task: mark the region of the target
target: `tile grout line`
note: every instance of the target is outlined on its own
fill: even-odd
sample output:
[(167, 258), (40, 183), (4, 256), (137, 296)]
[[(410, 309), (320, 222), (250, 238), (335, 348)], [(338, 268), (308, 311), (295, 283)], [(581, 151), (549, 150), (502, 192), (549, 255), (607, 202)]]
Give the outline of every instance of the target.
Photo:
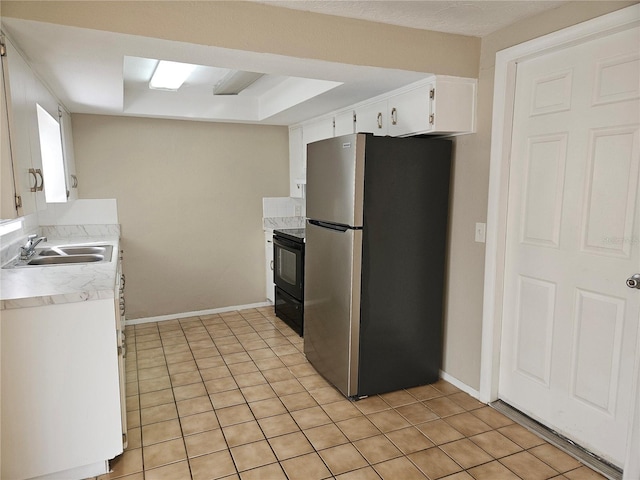
[[(544, 444), (533, 446), (526, 448), (518, 444), (521, 449), (521, 451), (499, 457), (495, 456), (481, 446), (474, 443), (472, 439), (482, 434), (482, 433), (495, 432), (502, 434), (499, 430), (499, 426), (495, 427), (489, 424), (486, 424), (491, 428), (486, 432), (482, 432), (470, 435), (459, 434), (463, 435), (462, 439), (454, 440), (438, 444), (434, 441), (425, 433), (420, 430), (421, 434), (431, 441), (438, 450), (460, 467), (462, 472), (468, 471), (475, 468), (485, 465), (494, 461), (501, 465), (509, 471), (517, 475), (514, 471), (501, 461), (507, 458), (526, 452), (549, 467), (559, 475), (564, 475), (570, 472), (581, 469), (585, 466), (581, 464), (579, 466), (563, 472), (558, 470), (549, 463), (530, 451)], [(456, 430), (455, 426), (449, 423), (446, 418), (448, 418), (466, 413), (470, 414), (481, 421), (485, 421), (473, 413), (476, 410), (486, 407), (486, 405), (479, 406), (476, 408), (468, 408), (455, 401), (451, 396), (460, 392), (456, 392), (447, 394), (446, 392), (434, 387), (440, 394), (440, 396), (422, 400), (408, 392), (407, 393), (416, 401), (405, 404), (398, 404), (394, 406), (394, 404), (390, 403), (381, 396), (377, 396), (385, 403), (386, 407), (382, 411), (393, 411), (406, 421), (411, 428), (417, 428), (417, 424), (410, 420), (404, 415), (397, 410), (403, 406), (413, 404), (419, 404), (432, 411), (425, 402), (434, 398), (447, 398), (463, 410), (462, 412), (442, 416), (436, 412), (432, 412), (436, 415), (436, 419), (442, 421), (452, 429)], [(467, 439), (476, 445), (479, 449), (487, 454), (492, 459), (487, 461), (466, 469), (445, 451), (440, 446), (463, 439)], [(198, 317), (199, 326), (205, 329), (209, 338), (213, 343), (220, 357), (229, 371), (230, 375), (234, 382), (250, 412), (253, 419), (259, 427), (260, 431), (275, 457), (277, 463), (283, 471), (285, 476), (289, 477), (282, 467), (282, 461), (279, 460), (268, 438), (249, 404), (251, 404), (239, 384), (235, 380), (236, 375), (229, 366), (244, 362), (239, 362), (229, 365), (225, 359), (225, 355), (220, 351), (212, 333), (207, 327), (202, 317)], [(246, 344), (248, 340), (240, 340), (237, 333), (233, 331), (232, 327), (227, 322), (223, 316), (216, 315), (231, 333), (223, 338), (229, 337), (233, 336), (238, 344), (242, 347), (242, 353), (247, 354), (250, 359), (245, 362), (250, 362), (256, 367), (258, 372), (264, 377), (264, 372), (270, 369), (263, 370), (256, 364), (256, 360), (250, 355), (250, 351), (246, 349)], [(297, 427), (299, 432), (301, 432), (312, 447), (314, 453), (316, 453), (332, 476), (334, 475), (326, 462), (319, 452), (334, 447), (333, 446), (318, 450), (311, 442), (309, 438), (296, 419), (291, 415), (292, 411), (285, 404), (286, 413), (292, 417), (293, 421)], [(140, 426), (141, 436), (142, 438), (142, 423), (141, 416), (142, 406), (140, 402), (140, 383), (138, 351), (138, 337), (137, 332), (132, 335), (135, 343), (136, 359), (136, 383), (138, 387), (138, 413), (140, 421)], [(173, 382), (169, 373), (169, 364), (167, 360), (167, 354), (164, 349), (165, 347), (163, 338), (157, 322), (154, 329), (148, 329), (157, 332), (160, 339), (160, 343), (162, 347), (163, 359), (169, 375), (169, 382), (171, 386), (173, 400), (177, 413), (177, 400), (175, 395)], [(285, 335), (270, 318), (260, 311), (260, 320), (268, 322), (280, 335), (288, 341), (287, 346), (291, 346), (297, 350), (298, 352), (304, 354), (296, 343), (292, 342), (288, 335)], [(311, 394), (312, 389), (302, 384), (305, 393), (309, 394), (313, 398), (315, 403), (320, 407), (321, 411), (325, 413), (331, 420), (327, 425), (334, 425), (344, 434), (341, 429), (337, 426), (337, 422), (330, 416), (325, 408), (325, 406), (335, 402), (329, 402), (322, 404)], [(204, 378), (201, 373), (201, 370), (194, 355), (194, 351), (188, 339), (184, 328), (190, 328), (182, 325), (184, 324), (178, 321), (178, 325), (180, 326), (180, 330), (184, 336), (190, 352), (199, 374), (201, 382), (205, 383)], [(182, 417), (178, 414), (178, 418), (182, 435), (183, 443), (185, 450), (190, 473), (191, 473), (190, 460), (186, 446), (186, 438), (182, 429)], [(222, 434), (225, 441), (225, 444), (234, 464), (234, 467), (239, 474), (238, 466), (235, 460), (231, 454), (231, 448), (224, 433), (222, 425), (219, 425)], [(417, 468), (422, 474), (427, 475), (426, 472), (423, 472), (418, 465), (408, 456), (412, 453), (418, 453), (416, 452), (411, 452), (406, 454), (401, 450), (402, 455), (394, 458), (404, 458), (409, 460), (410, 464)], [(284, 364), (287, 370), (300, 384), (300, 379), (306, 375), (297, 374), (290, 370), (298, 364)], [(253, 331), (246, 334), (257, 334), (266, 344), (266, 340), (270, 338), (277, 338), (279, 335), (264, 338), (261, 334), (261, 330), (257, 330), (250, 325), (248, 325)], [(281, 355), (278, 355), (274, 349), (285, 345), (275, 345), (273, 346), (267, 343), (268, 349), (274, 354), (276, 358), (280, 359)], [(363, 456), (363, 457), (366, 462), (366, 467), (370, 467), (375, 471), (375, 465), (389, 461), (390, 459), (375, 463), (372, 463)], [(206, 389), (214, 415), (217, 417), (216, 409), (210, 393)], [(396, 444), (386, 435), (390, 432), (383, 432), (374, 424), (380, 435), (382, 435), (393, 444)], [(239, 317), (243, 319), (243, 323), (251, 324), (252, 317), (246, 318), (240, 312)], [(348, 441), (344, 445), (348, 444), (353, 446), (358, 452), (360, 452), (353, 442), (347, 438)], [(356, 406), (359, 412), (363, 417), (368, 419), (368, 415), (363, 412), (360, 408)], [(242, 473), (266, 466), (272, 464), (266, 464), (260, 466), (245, 470)], [(357, 467), (352, 470), (348, 470), (339, 474), (340, 475), (357, 470), (364, 467)], [(282, 395), (276, 393), (276, 398), (279, 399), (281, 403), (283, 403), (281, 399)], [(142, 473), (144, 477), (146, 474), (144, 470), (144, 455), (142, 455), (143, 459), (143, 469)], [(266, 385), (271, 385), (271, 383), (265, 376)], [(141, 452), (144, 452), (142, 443), (144, 442), (141, 439)], [(307, 454), (302, 454), (290, 458), (296, 458)], [(419, 424), (425, 424), (430, 421), (426, 421)], [(274, 438), (285, 435), (285, 434), (282, 435), (276, 435)], [(394, 429), (393, 432), (400, 429)], [(243, 424), (247, 422), (239, 422)], [(364, 437), (368, 439), (372, 437)], [(427, 450), (433, 447), (429, 447)]]

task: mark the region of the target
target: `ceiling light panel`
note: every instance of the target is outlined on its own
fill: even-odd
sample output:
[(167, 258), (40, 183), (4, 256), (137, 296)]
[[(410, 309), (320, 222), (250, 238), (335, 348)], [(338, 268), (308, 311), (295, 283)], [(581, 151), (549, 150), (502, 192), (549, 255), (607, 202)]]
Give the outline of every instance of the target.
[(169, 61), (160, 60), (149, 83), (149, 88), (175, 91), (179, 89), (196, 67), (196, 65)]

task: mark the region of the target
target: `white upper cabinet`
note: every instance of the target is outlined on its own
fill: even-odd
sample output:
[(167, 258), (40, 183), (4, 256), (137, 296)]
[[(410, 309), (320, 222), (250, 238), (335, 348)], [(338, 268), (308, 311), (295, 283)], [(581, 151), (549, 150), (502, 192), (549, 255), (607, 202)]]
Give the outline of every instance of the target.
[(306, 177), (304, 158), (304, 154), (305, 148), (303, 142), (303, 130), (302, 126), (289, 127), (289, 156), (290, 196), (299, 198), (303, 197), (303, 181)]
[(76, 171), (71, 122), (71, 117), (69, 113), (61, 107), (59, 105), (59, 112), (61, 132), (64, 160), (68, 198), (69, 201), (75, 201), (78, 197), (78, 179)]
[(303, 124), (303, 139), (305, 147), (310, 143), (328, 138), (332, 138), (334, 135), (334, 121), (333, 116), (316, 119), (316, 120)]
[(289, 131), (290, 163), (290, 196), (300, 198), (304, 196), (304, 186), (306, 183), (306, 152), (308, 144), (319, 140), (334, 137), (334, 121), (333, 116), (329, 117), (323, 117), (296, 127), (291, 127)]
[(306, 174), (306, 147), (309, 143), (326, 138), (354, 133), (370, 133), (381, 136), (407, 136), (423, 134), (455, 135), (475, 132), (477, 83), (475, 79), (437, 75), (411, 85), (351, 106), (333, 114), (289, 127), (290, 166), (290, 196), (295, 197), (303, 197)]
[(11, 149), (9, 141), (8, 113), (4, 85), (4, 66), (0, 71), (0, 127), (1, 131), (0, 144), (0, 178), (1, 182), (0, 189), (0, 205), (1, 209), (0, 214), (0, 220), (5, 219), (12, 219), (23, 214), (17, 204), (18, 199), (14, 181), (11, 154)]
[(382, 136), (388, 135), (388, 101), (385, 99), (366, 104), (360, 105), (355, 107), (355, 113), (356, 117), (355, 124), (355, 131), (359, 133), (371, 133), (375, 135)]
[(3, 75), (7, 104), (10, 147), (14, 174), (17, 210), (16, 215), (26, 215), (45, 208), (44, 181), (39, 145), (36, 106), (35, 78), (29, 66), (10, 41), (5, 38), (4, 43), (7, 52), (2, 58)]
[[(8, 139), (8, 146), (3, 146), (2, 155), (3, 189), (13, 190), (10, 195), (3, 192), (3, 204), (1, 220), (27, 215), (46, 208), (46, 203), (57, 203), (76, 198), (75, 191), (71, 187), (75, 182), (75, 167), (73, 159), (70, 123), (70, 118), (63, 120), (61, 106), (56, 98), (36, 75), (18, 50), (7, 37), (1, 36), (4, 49), (2, 58), (3, 116), (3, 137)], [(67, 128), (60, 124), (65, 121), (69, 124)], [(4, 172), (12, 172), (8, 179)], [(15, 200), (8, 199), (11, 194)]]
[(351, 109), (347, 111), (341, 112), (336, 114), (334, 118), (334, 136), (340, 136), (355, 133), (355, 111)]
[(425, 83), (375, 99), (375, 101), (356, 106), (356, 131), (375, 135), (406, 136), (421, 134), (456, 134), (471, 133), (475, 131), (476, 79), (441, 76), (435, 76)]

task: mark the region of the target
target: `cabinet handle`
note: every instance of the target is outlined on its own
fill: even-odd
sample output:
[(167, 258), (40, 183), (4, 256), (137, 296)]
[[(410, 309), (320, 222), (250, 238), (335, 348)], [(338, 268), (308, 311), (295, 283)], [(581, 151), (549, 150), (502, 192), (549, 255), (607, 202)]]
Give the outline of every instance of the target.
[(394, 106), (391, 111), (391, 115), (392, 125), (397, 125), (397, 110)]
[(38, 180), (36, 174), (36, 170), (32, 168), (31, 168), (27, 170), (29, 171), (28, 172), (33, 178), (34, 182), (33, 186), (30, 187), (30, 192), (37, 192), (38, 190)]
[(72, 183), (71, 188), (77, 188), (78, 186), (78, 180), (76, 175), (72, 174), (70, 176), (72, 180)]
[(382, 113), (380, 112), (378, 112), (377, 117), (377, 124), (379, 129), (382, 129)]
[(270, 262), (270, 268), (272, 272), (274, 269), (274, 262), (272, 259)]
[(35, 169), (35, 173), (40, 177), (40, 184), (37, 188), (37, 191), (43, 191), (44, 187), (44, 182), (43, 175), (41, 169)]

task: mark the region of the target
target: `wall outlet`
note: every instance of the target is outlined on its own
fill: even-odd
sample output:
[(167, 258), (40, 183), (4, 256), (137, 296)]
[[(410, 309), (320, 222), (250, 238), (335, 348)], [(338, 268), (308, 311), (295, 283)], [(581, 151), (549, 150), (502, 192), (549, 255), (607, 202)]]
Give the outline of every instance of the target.
[(486, 239), (486, 224), (484, 223), (476, 223), (475, 226), (475, 242), (481, 243), (485, 243)]
[(302, 208), (301, 205), (295, 205), (294, 208), (294, 216), (300, 216), (302, 215), (301, 210), (302, 212)]

